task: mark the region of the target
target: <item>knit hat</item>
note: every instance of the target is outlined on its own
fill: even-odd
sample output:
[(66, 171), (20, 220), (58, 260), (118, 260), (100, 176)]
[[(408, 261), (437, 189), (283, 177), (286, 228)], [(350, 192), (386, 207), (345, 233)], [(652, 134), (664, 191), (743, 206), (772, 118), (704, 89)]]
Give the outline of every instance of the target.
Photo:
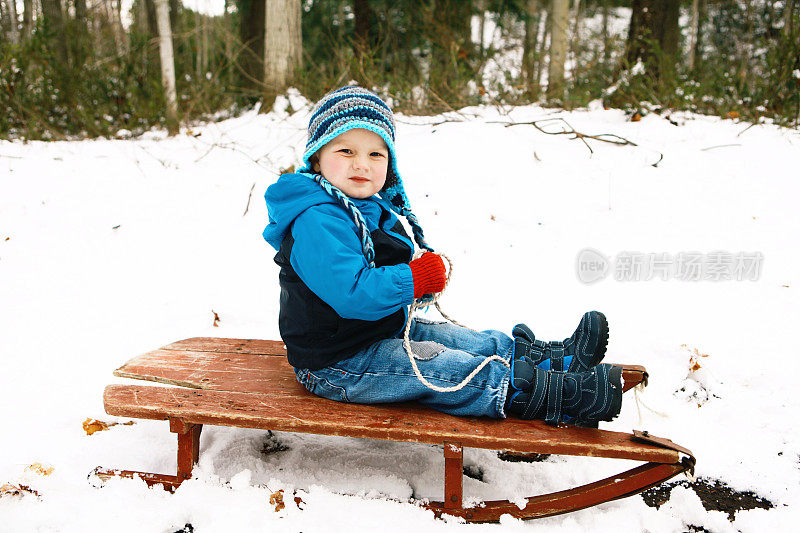
[[(430, 250), (424, 240), (421, 227), (411, 210), (397, 166), (397, 159), (394, 146), (395, 126), (392, 110), (381, 98), (369, 90), (356, 86), (346, 86), (331, 92), (321, 99), (313, 108), (308, 127), (308, 139), (303, 157), (303, 167), (297, 172), (312, 174), (324, 189), (338, 200), (352, 215), (356, 224), (364, 235), (363, 219), (349, 200), (343, 193), (314, 171), (310, 158), (325, 145), (339, 135), (347, 131), (358, 128), (369, 130), (380, 136), (386, 144), (389, 152), (389, 162), (385, 184), (379, 192), (380, 196), (388, 202), (394, 212), (407, 218), (412, 228), (415, 239), (420, 247)], [(367, 243), (363, 237), (366, 256), (372, 261), (371, 238)]]

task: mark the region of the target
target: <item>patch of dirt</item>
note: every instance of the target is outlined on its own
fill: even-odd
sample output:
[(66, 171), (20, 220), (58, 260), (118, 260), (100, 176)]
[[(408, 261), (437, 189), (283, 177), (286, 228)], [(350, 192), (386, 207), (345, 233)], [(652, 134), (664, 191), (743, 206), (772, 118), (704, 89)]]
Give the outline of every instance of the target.
[(262, 447), (261, 453), (266, 455), (279, 452), (281, 452), (291, 449), (279, 441), (272, 432), (273, 431), (268, 431), (267, 438), (264, 443)]
[(550, 457), (550, 454), (536, 454), (538, 453), (525, 454), (509, 452), (498, 452), (498, 459), (508, 462), (527, 462), (525, 463), (544, 462)]
[[(707, 511), (722, 511), (728, 514), (729, 521), (734, 521), (736, 511), (759, 508), (768, 510), (775, 506), (772, 502), (750, 491), (738, 492), (722, 481), (708, 478), (699, 478), (692, 482), (684, 480), (665, 483), (647, 490), (641, 493), (642, 498), (648, 506), (658, 508), (669, 500), (672, 489), (677, 486), (689, 488), (696, 493)], [(702, 531), (701, 528), (695, 531)]]

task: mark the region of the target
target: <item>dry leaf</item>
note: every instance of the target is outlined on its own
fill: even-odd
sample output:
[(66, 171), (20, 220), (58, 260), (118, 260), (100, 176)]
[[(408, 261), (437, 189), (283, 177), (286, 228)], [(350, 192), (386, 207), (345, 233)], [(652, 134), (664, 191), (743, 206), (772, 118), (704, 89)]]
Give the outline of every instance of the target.
[(494, 215), (490, 215), (490, 220), (495, 221), (495, 217)]
[(295, 165), (291, 165), (290, 167), (280, 170), (280, 174), (284, 174), (293, 173), (295, 172)]
[(105, 422), (98, 420), (87, 418), (83, 423), (83, 428), (87, 435), (91, 435), (98, 431), (103, 431), (107, 430), (111, 427), (118, 425), (132, 425), (136, 422), (132, 421), (129, 421), (121, 424), (116, 422), (110, 423)]
[(109, 424), (105, 422), (93, 419), (87, 418), (83, 423), (83, 428), (87, 435), (91, 435), (98, 431), (104, 431), (109, 429)]
[(285, 508), (285, 505), (283, 499), (283, 490), (278, 491), (271, 494), (269, 499), (269, 503), (275, 507), (275, 512), (278, 512)]
[(11, 496), (16, 496), (21, 497), (26, 495), (31, 494), (35, 496), (39, 496), (39, 493), (28, 486), (24, 485), (3, 484), (0, 488), (0, 498)]
[(637, 112), (633, 114), (631, 118), (631, 122), (637, 122), (641, 120), (642, 119), (642, 115), (638, 112)]
[(740, 117), (740, 113), (737, 111), (729, 111), (726, 115), (727, 118), (732, 119), (739, 119)]
[(30, 465), (26, 467), (25, 472), (31, 472), (40, 475), (46, 476), (52, 474), (55, 469), (51, 466), (44, 466), (37, 462)]
[(214, 316), (213, 327), (219, 327), (220, 318), (218, 314), (214, 311), (212, 309), (212, 312)]

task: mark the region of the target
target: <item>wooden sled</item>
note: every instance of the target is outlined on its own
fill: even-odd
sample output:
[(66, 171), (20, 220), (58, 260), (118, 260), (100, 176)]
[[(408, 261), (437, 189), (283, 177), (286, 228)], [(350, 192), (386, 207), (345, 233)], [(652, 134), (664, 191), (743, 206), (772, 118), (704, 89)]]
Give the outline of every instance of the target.
[[(104, 392), (104, 408), (109, 415), (169, 421), (170, 430), (178, 435), (177, 475), (96, 468), (94, 473), (103, 480), (114, 476), (139, 477), (149, 485), (161, 484), (171, 492), (189, 477), (199, 457), (199, 439), (203, 424), (444, 445), (444, 501), (419, 504), (440, 516), (444, 514), (462, 517), (469, 522), (497, 522), (504, 513), (524, 519), (557, 515), (635, 494), (695, 467), (692, 452), (665, 439), (650, 436), (645, 432), (626, 433), (570, 426), (552, 427), (540, 421), (449, 416), (414, 403), (370, 405), (338, 403), (312, 395), (300, 385), (286, 359), (284, 343), (274, 341), (211, 338), (193, 338), (180, 341), (134, 358), (113, 373), (117, 376), (175, 385), (185, 388), (138, 385), (109, 385)], [(513, 455), (555, 454), (626, 459), (646, 462), (630, 470), (602, 480), (568, 490), (528, 498), (524, 509), (508, 501), (490, 501), (476, 507), (462, 507), (463, 451), (464, 446), (508, 452)], [(647, 374), (643, 366), (624, 366), (624, 390), (646, 381)]]

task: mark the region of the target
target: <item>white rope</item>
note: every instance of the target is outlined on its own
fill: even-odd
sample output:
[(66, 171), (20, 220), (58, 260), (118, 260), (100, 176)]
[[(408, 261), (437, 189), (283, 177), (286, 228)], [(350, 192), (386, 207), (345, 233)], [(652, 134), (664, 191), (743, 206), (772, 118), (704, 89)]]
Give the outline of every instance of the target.
[[(452, 277), (453, 269), (453, 263), (445, 254), (438, 253), (448, 264), (449, 270), (445, 285), (441, 292), (432, 295), (431, 297), (423, 299), (415, 299), (410, 308), (404, 332), (404, 346), (416, 376), (420, 382), (432, 390), (439, 392), (454, 392), (460, 390), (465, 386), (487, 365), (493, 360), (497, 360), (503, 363), (506, 367), (510, 368), (510, 364), (502, 357), (498, 355), (494, 355), (484, 359), (462, 382), (457, 385), (449, 387), (440, 387), (429, 382), (421, 373), (418, 367), (411, 347), (409, 335), (414, 312), (419, 308), (428, 306), (433, 303), (441, 315), (447, 320), (455, 325), (476, 331), (455, 321), (442, 311), (438, 301), (439, 298), (449, 284)], [(415, 258), (422, 254), (420, 253)]]

